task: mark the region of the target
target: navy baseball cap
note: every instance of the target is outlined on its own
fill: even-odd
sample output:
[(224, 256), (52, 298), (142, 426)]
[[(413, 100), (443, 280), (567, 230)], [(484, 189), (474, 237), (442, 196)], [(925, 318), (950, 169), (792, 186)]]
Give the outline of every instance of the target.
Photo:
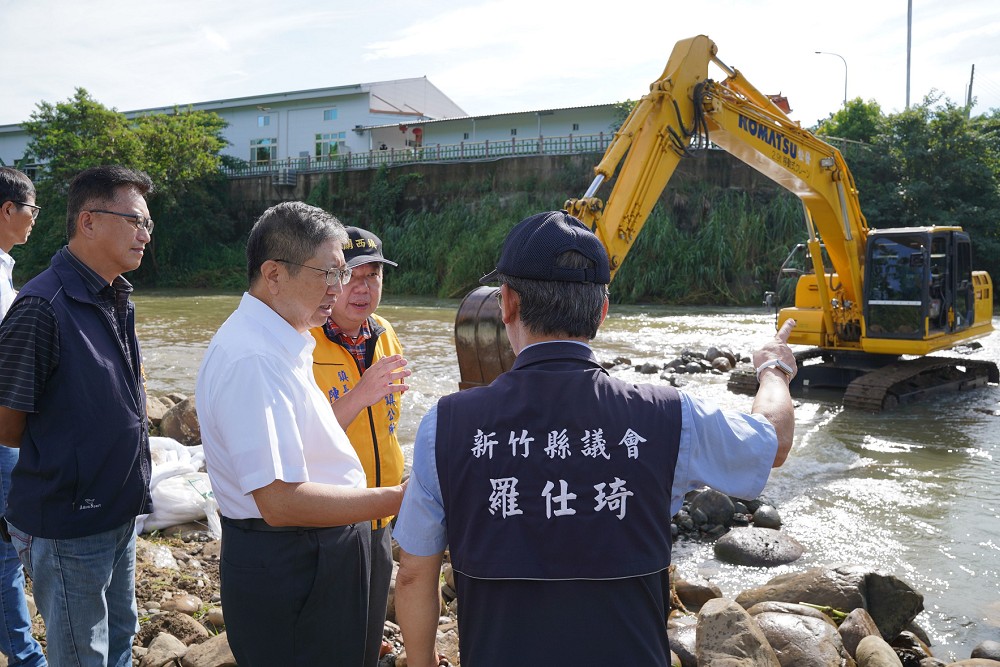
[(351, 268), (366, 264), (378, 262), (398, 267), (398, 264), (384, 258), (382, 254), (382, 243), (378, 236), (368, 231), (353, 226), (345, 227), (349, 240), (342, 246), (347, 266)]
[[(505, 240), (496, 269), (480, 279), (480, 285), (498, 282), (498, 274), (533, 280), (610, 284), (610, 269), (608, 255), (602, 243), (582, 222), (565, 210), (536, 214), (521, 221), (512, 229)], [(557, 267), (556, 260), (559, 255), (570, 250), (576, 251), (595, 263), (589, 268)]]

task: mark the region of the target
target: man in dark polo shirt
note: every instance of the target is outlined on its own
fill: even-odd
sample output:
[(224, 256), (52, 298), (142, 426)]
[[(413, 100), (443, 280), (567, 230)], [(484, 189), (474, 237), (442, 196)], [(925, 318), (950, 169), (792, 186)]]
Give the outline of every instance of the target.
[(421, 422), (414, 446), (412, 473), (394, 533), (401, 549), (396, 591), (396, 610), (411, 667), (431, 667), (439, 662), (434, 646), (439, 610), (438, 586), (442, 552), (449, 546), (458, 596), (461, 659), (468, 667), (563, 664), (668, 666), (670, 652), (666, 634), (671, 540), (670, 520), (688, 491), (706, 484), (745, 499), (760, 494), (772, 466), (781, 465), (791, 448), (795, 420), (787, 383), (795, 372), (794, 357), (786, 343), (793, 321), (753, 354), (761, 385), (750, 414), (726, 411), (665, 385), (636, 385), (610, 376), (599, 364), (589, 346), (608, 311), (609, 259), (597, 236), (563, 210), (534, 215), (517, 224), (508, 235), (495, 270), (482, 282), (498, 282), (502, 318), (516, 358), (513, 367), (489, 385), (443, 397)]
[(121, 275), (139, 267), (153, 228), (145, 198), (153, 186), (147, 174), (118, 166), (92, 167), (74, 177), (68, 192), (67, 245), (56, 253), (47, 269), (23, 286), (0, 328), (0, 444), (21, 449), (14, 469), (5, 520), (11, 539), (32, 579), (35, 600), (46, 624), (47, 654), (52, 665), (127, 667), (132, 664), (131, 643), (138, 624), (134, 590), (135, 552), (135, 516), (151, 512), (149, 447), (145, 397), (130, 285)]
[[(10, 666), (45, 667), (47, 662), (40, 644), (31, 634), (32, 625), (24, 589), (25, 580), (21, 563), (13, 546), (8, 542), (1, 542), (0, 547), (0, 650), (8, 659)], [(9, 253), (14, 246), (26, 243), (41, 208), (37, 205), (35, 187), (26, 174), (9, 167), (0, 167), (0, 321), (16, 298), (12, 276), (14, 260)], [(18, 449), (0, 446), (0, 517), (5, 513), (7, 496), (12, 471), (18, 459)]]

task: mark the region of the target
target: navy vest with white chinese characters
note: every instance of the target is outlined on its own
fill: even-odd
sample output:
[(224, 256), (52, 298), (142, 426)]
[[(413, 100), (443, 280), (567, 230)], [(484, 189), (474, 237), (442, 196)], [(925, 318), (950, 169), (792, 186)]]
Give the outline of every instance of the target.
[(467, 390), (441, 399), (438, 405), (436, 459), (445, 511), (449, 544), (459, 597), (460, 652), (469, 666), (524, 664), (591, 664), (668, 665), (670, 656), (665, 627), (669, 607), (670, 499), (681, 428), (680, 398), (672, 387), (633, 385), (611, 378), (585, 346), (562, 342), (532, 346), (520, 352), (512, 369), (486, 387)]
[(18, 298), (34, 296), (46, 299), (54, 309), (59, 335), (59, 361), (36, 404), (37, 412), (27, 414), (18, 463), (13, 472), (6, 517), (16, 527), (33, 536), (52, 539), (77, 538), (111, 530), (152, 509), (149, 488), (151, 469), (145, 393), (140, 369), (141, 361), (134, 326), (134, 310), (130, 302), (127, 321), (131, 358), (130, 362), (107, 313), (97, 304), (76, 269), (57, 252), (50, 267), (25, 285)]
[(548, 343), (523, 349), (511, 370), (486, 387), (469, 390), (440, 399), (438, 410), (436, 453), (453, 567), (467, 576), (490, 579), (607, 579), (638, 576), (666, 569), (671, 558), (670, 497), (680, 433), (680, 402), (676, 391), (670, 387), (630, 384), (611, 378), (584, 346), (572, 343)]

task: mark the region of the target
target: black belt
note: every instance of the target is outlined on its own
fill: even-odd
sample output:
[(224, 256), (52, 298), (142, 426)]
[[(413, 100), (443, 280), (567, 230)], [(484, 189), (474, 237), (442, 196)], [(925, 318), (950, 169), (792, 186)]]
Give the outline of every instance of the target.
[(222, 523), (237, 528), (245, 530), (264, 532), (301, 532), (321, 529), (317, 527), (273, 526), (267, 523), (262, 519), (253, 518), (243, 519), (232, 519), (225, 516), (221, 517)]

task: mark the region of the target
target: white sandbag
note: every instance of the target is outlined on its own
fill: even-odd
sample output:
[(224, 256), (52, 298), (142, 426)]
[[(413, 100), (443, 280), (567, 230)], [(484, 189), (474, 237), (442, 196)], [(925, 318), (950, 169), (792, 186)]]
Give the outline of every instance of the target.
[[(207, 472), (187, 472), (160, 479), (151, 489), (154, 512), (144, 517), (139, 532), (148, 532), (192, 521), (205, 521), (210, 510), (213, 522), (218, 523), (217, 506), (210, 484)], [(221, 525), (217, 531), (212, 530), (212, 521), (209, 521), (209, 528), (217, 538), (221, 536)]]

